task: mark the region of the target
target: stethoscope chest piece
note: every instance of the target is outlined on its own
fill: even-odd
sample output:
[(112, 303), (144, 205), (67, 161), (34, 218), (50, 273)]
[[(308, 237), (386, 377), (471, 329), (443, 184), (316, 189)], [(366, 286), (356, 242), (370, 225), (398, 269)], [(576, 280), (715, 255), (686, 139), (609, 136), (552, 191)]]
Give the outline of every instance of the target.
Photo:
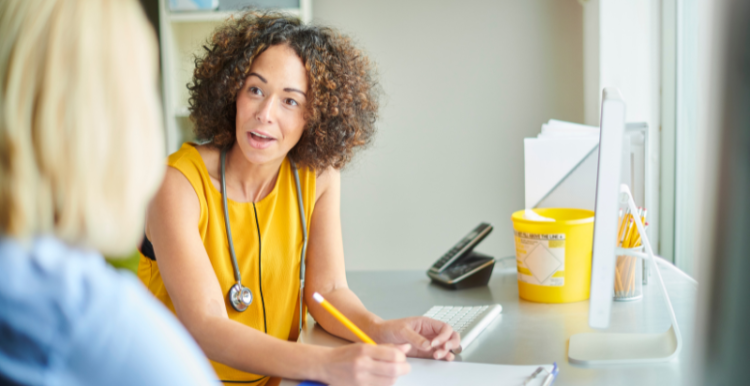
[(252, 292), (247, 288), (236, 282), (230, 289), (229, 294), (229, 299), (231, 304), (233, 308), (239, 312), (243, 312), (252, 304), (253, 298)]

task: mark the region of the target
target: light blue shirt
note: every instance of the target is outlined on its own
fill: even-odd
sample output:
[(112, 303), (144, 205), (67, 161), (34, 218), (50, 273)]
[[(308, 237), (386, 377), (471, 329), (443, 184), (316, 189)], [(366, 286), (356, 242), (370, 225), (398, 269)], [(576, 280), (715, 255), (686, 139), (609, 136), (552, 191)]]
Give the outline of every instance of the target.
[(99, 254), (71, 247), (51, 237), (39, 237), (27, 247), (10, 238), (0, 238), (0, 384), (53, 385), (220, 385), (206, 358), (192, 338), (174, 316), (146, 291), (134, 276), (109, 267)]

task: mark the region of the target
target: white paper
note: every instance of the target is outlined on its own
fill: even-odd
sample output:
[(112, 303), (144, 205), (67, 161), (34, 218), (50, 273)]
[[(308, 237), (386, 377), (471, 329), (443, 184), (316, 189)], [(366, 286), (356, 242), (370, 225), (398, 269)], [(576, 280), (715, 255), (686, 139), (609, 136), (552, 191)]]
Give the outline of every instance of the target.
[[(534, 207), (569, 175), (598, 145), (598, 138), (584, 137), (580, 138), (566, 138), (548, 139), (524, 138), (525, 182), (525, 207), (530, 208)], [(590, 177), (595, 183), (596, 177), (594, 173)]]
[[(450, 362), (426, 359), (408, 358), (407, 362), (411, 364), (411, 372), (399, 378), (395, 386), (421, 386), (428, 385), (433, 386), (480, 385), (497, 385), (522, 386), (524, 381), (541, 365), (502, 365), (471, 363), (454, 361)], [(540, 386), (548, 372), (542, 372), (530, 382), (528, 386)], [(548, 371), (552, 371), (553, 365), (542, 365)]]
[[(507, 385), (511, 386), (520, 385), (541, 365), (500, 365), (460, 362), (456, 361), (450, 362), (434, 360), (413, 358), (406, 358), (411, 365), (411, 372), (404, 376), (400, 377), (396, 383), (397, 386), (442, 386), (485, 385), (500, 386)], [(328, 333), (310, 319), (299, 340), (302, 343), (330, 347), (336, 347), (351, 343)], [(541, 386), (547, 372), (543, 372), (527, 384), (530, 386)], [(299, 381), (283, 380), (279, 386), (291, 386), (298, 385)], [(544, 365), (547, 371), (551, 371), (553, 365)]]
[(542, 125), (542, 129), (537, 138), (574, 137), (596, 137), (598, 140), (599, 134), (599, 128), (595, 126), (590, 126), (551, 119), (547, 123)]

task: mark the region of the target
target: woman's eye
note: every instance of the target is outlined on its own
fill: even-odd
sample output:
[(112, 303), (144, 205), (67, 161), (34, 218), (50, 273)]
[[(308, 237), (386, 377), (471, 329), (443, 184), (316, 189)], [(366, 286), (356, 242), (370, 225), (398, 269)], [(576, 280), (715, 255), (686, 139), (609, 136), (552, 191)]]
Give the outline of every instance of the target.
[(263, 95), (262, 91), (258, 88), (253, 86), (254, 87), (249, 87), (249, 92), (254, 95)]
[(285, 101), (286, 104), (293, 106), (298, 106), (298, 102), (293, 99), (289, 98), (288, 97)]

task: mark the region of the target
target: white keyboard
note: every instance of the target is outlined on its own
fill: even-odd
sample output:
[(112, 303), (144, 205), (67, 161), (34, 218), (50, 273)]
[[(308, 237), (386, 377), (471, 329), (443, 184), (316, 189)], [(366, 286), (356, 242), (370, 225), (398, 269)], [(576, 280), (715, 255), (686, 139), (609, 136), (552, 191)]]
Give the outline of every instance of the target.
[(464, 349), (476, 339), (481, 333), (501, 312), (502, 306), (498, 304), (492, 305), (470, 306), (433, 306), (424, 316), (428, 317), (448, 323), (451, 327), (461, 335), (461, 348)]

